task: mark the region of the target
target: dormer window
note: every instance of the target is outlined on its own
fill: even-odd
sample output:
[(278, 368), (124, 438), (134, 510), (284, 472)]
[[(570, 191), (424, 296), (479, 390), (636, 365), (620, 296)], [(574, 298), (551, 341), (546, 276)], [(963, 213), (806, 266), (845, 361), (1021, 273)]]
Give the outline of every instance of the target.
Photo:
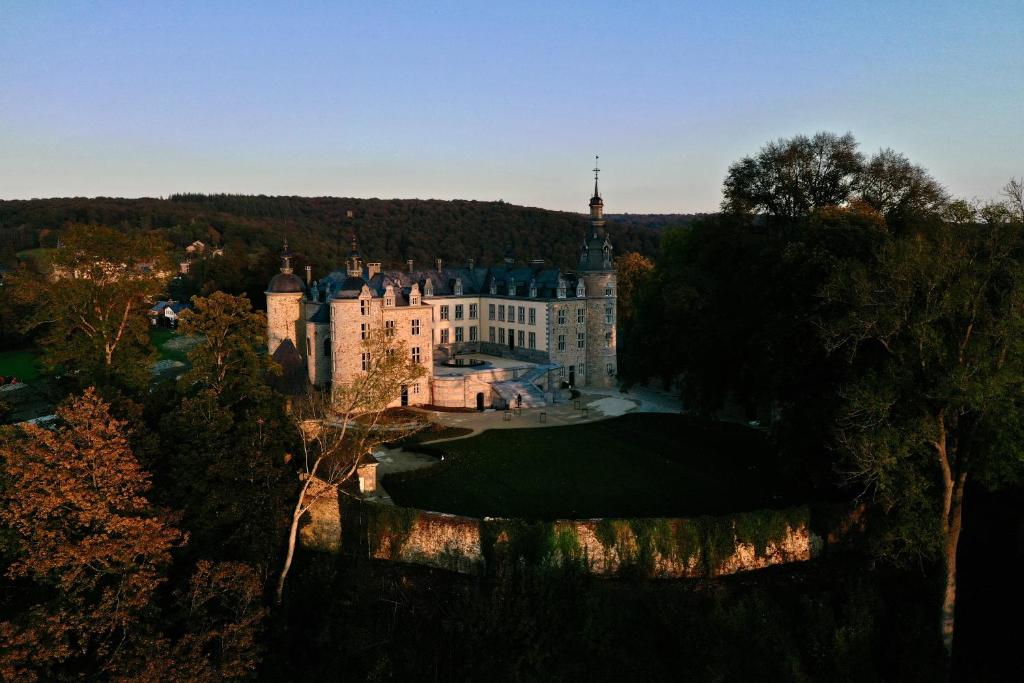
[(428, 279), (425, 282), (424, 291), (424, 295), (430, 297), (428, 296), (433, 296), (433, 289), (432, 280)]
[(489, 293), (492, 295), (496, 295), (497, 293), (497, 284), (496, 280), (492, 279), (490, 283), (489, 289)]
[(414, 283), (410, 289), (410, 306), (418, 306), (421, 304), (418, 284)]
[(586, 295), (584, 283), (582, 280), (579, 280), (576, 289), (576, 298), (582, 298)]
[(384, 307), (394, 307), (395, 303), (395, 298), (394, 289), (392, 285), (388, 285), (385, 291), (384, 300)]
[(557, 298), (562, 299), (566, 298), (567, 283), (566, 283), (565, 279), (560, 277), (558, 281), (557, 292)]
[(508, 296), (515, 296), (516, 292), (516, 284), (514, 279), (510, 279), (508, 283)]
[(529, 298), (537, 298), (537, 288), (536, 281), (532, 279), (529, 285)]
[(457, 278), (454, 283), (453, 292), (455, 296), (459, 296), (463, 295), (463, 286), (461, 278)]

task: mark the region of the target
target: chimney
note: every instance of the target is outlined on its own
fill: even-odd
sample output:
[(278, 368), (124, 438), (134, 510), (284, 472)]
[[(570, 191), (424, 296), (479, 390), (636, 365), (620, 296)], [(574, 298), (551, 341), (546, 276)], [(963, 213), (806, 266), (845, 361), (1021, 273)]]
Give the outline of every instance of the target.
[(414, 262), (412, 258), (407, 260), (408, 271), (411, 275), (413, 272)]
[(442, 272), (442, 259), (438, 258), (436, 260), (436, 269), (438, 272)]
[(381, 269), (381, 263), (377, 262), (370, 262), (372, 263), (367, 263), (368, 279), (372, 279), (375, 275), (379, 273)]
[(475, 264), (475, 260), (471, 257), (468, 261), (468, 269), (473, 270)]
[(533, 266), (543, 266), (545, 262), (546, 261), (542, 258), (536, 258), (530, 260), (530, 265)]
[(305, 268), (306, 281), (307, 289), (312, 283), (312, 270), (311, 265), (306, 265)]

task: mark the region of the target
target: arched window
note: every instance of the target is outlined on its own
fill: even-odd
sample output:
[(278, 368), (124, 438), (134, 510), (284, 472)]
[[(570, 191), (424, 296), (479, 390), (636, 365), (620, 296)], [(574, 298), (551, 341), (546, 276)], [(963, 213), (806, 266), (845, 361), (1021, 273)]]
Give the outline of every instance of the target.
[(323, 342), (323, 354), (329, 357), (331, 354), (331, 341), (330, 337), (326, 337)]

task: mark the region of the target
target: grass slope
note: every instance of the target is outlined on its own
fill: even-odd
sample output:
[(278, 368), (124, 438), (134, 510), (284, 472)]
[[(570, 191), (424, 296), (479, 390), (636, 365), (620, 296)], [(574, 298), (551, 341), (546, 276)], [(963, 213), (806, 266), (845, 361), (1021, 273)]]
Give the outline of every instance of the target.
[(733, 512), (784, 505), (801, 500), (800, 493), (784, 483), (774, 453), (762, 433), (736, 425), (702, 421), (678, 415), (656, 414), (632, 414), (601, 422), (563, 427), (504, 430), (489, 430), (473, 438), (447, 442), (426, 450), (444, 455), (445, 462), (426, 470), (389, 477), (384, 485), (397, 504), (457, 514), (538, 519), (611, 517), (687, 516)]

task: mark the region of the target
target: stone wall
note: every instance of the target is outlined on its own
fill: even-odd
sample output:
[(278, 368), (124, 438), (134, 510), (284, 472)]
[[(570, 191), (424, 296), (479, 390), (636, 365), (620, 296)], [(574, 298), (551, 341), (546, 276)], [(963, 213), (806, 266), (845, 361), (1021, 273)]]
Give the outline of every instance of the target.
[[(483, 520), (362, 501), (347, 514), (362, 519), (347, 523), (366, 537), (359, 544), (371, 558), (427, 565), (464, 573), (496, 574), (516, 569), (548, 570), (572, 567), (600, 576), (638, 575), (654, 578), (691, 578), (720, 576), (813, 559), (831, 546), (842, 544), (859, 525), (858, 511), (829, 505), (824, 513), (810, 506), (694, 518), (613, 519), (536, 522), (487, 518)], [(316, 505), (302, 535), (303, 544), (321, 550), (338, 552), (344, 526), (336, 499), (326, 498)]]

